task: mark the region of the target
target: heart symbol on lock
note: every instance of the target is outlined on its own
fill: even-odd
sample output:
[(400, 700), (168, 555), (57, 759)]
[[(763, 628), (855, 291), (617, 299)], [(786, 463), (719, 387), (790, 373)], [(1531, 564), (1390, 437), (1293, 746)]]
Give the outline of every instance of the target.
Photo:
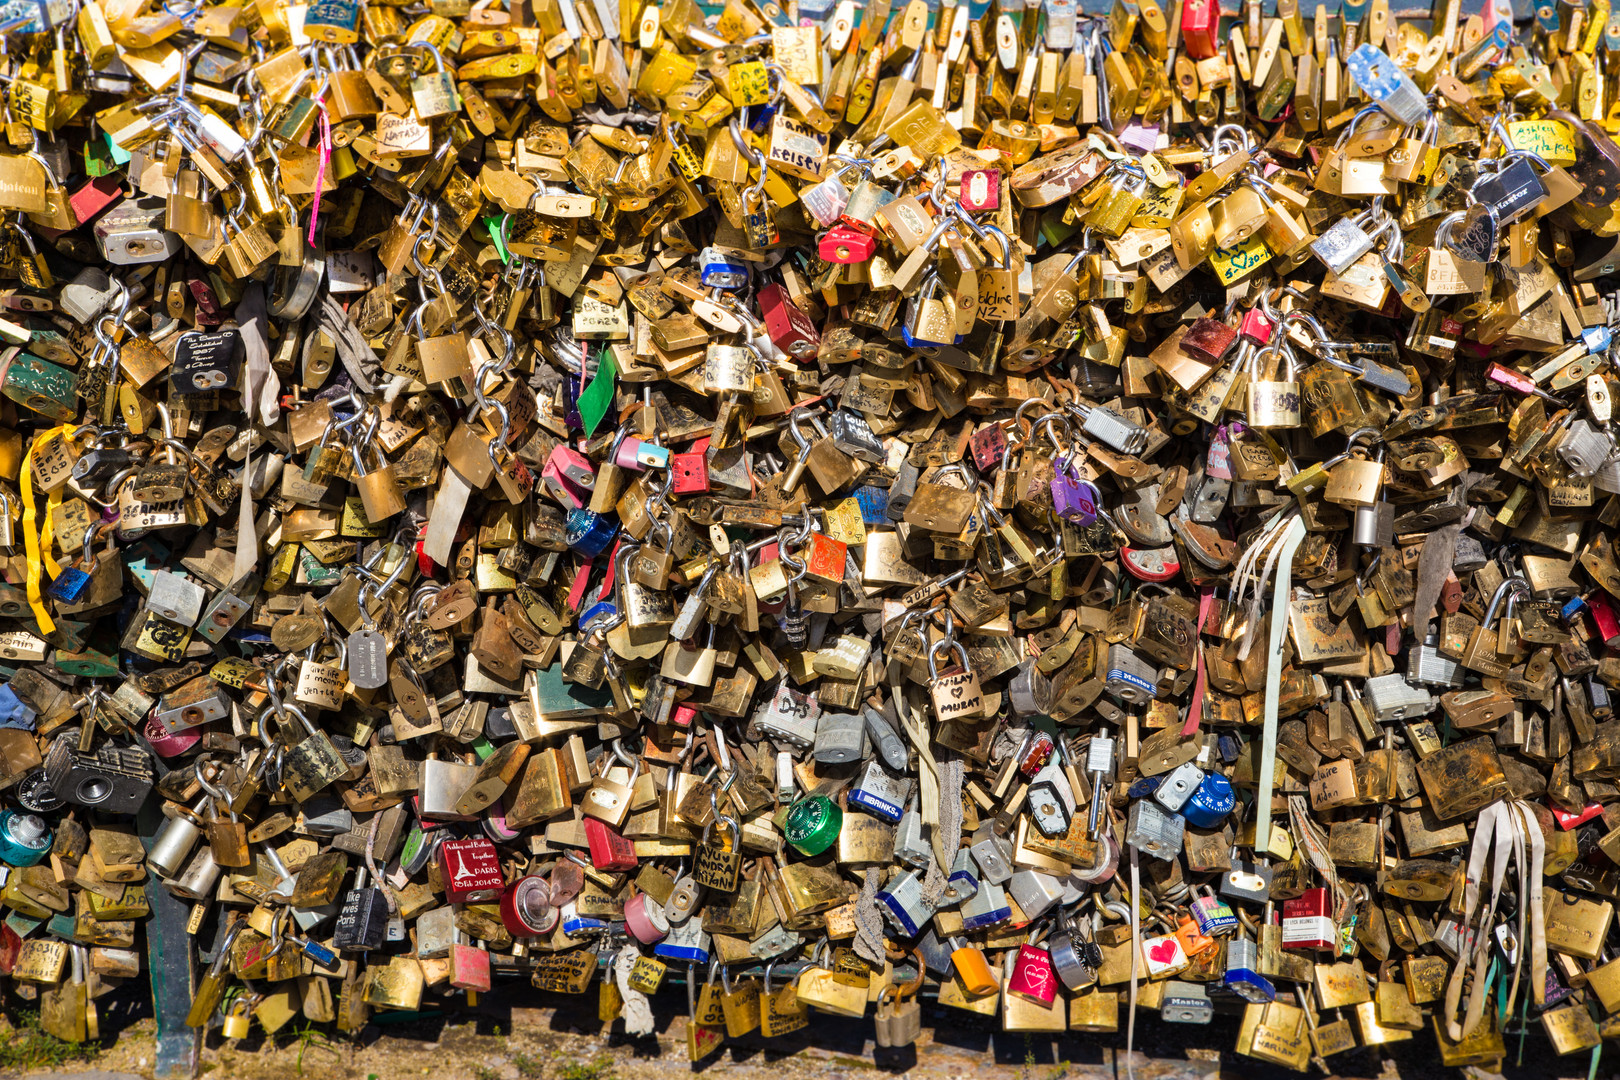
[(1165, 938), (1148, 950), (1148, 958), (1156, 963), (1168, 965), (1174, 961), (1177, 949), (1177, 944), (1173, 939)]

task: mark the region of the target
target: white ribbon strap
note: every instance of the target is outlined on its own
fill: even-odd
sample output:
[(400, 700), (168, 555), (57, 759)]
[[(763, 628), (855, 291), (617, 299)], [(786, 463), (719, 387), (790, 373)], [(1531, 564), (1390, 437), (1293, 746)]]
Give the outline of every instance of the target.
[[(1281, 675), (1282, 643), (1287, 621), (1282, 613), (1291, 591), (1291, 565), (1294, 554), (1306, 535), (1306, 527), (1298, 515), (1292, 517), (1271, 560), (1281, 562), (1276, 573), (1269, 630), (1269, 646), (1263, 719), (1262, 750), (1256, 805), (1255, 852), (1260, 853), (1269, 850), (1271, 822), (1271, 802), (1275, 779), (1277, 733)], [(1269, 576), (1271, 562), (1266, 569)]]

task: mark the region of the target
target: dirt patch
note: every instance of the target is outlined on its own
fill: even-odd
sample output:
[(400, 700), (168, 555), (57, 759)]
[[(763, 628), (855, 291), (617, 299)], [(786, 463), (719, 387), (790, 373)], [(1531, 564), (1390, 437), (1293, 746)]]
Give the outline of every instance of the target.
[[(518, 989), (487, 995), (478, 1009), (404, 1017), (383, 1015), (352, 1041), (298, 1020), (269, 1040), (255, 1027), (253, 1038), (229, 1044), (212, 1032), (202, 1052), (199, 1076), (209, 1080), (669, 1080), (706, 1073), (732, 1080), (877, 1080), (888, 1075), (924, 1080), (1125, 1080), (1123, 1036), (1000, 1033), (991, 1019), (925, 1004), (923, 1035), (915, 1047), (898, 1050), (874, 1048), (871, 1023), (815, 1014), (808, 1029), (787, 1038), (766, 1041), (756, 1034), (731, 1041), (696, 1067), (687, 1060), (684, 994), (655, 997), (656, 1034), (633, 1040), (595, 1018), (595, 992), (557, 1005), (503, 1004), (537, 997)], [(1146, 1016), (1138, 1023), (1136, 1080), (1282, 1080), (1300, 1075), (1231, 1053), (1236, 1018), (1219, 1017), (1211, 1026), (1171, 1025)], [(1335, 1077), (1357, 1080), (1420, 1080), (1445, 1073), (1421, 1036), (1383, 1051), (1352, 1051), (1331, 1059)], [(151, 1078), (156, 1024), (148, 1017), (130, 1022), (88, 1060), (49, 1070), (25, 1070), (26, 1074), (70, 1076), (96, 1069)], [(1523, 1080), (1586, 1076), (1587, 1055), (1548, 1062), (1544, 1045), (1531, 1047), (1521, 1068), (1510, 1057), (1506, 1077)]]

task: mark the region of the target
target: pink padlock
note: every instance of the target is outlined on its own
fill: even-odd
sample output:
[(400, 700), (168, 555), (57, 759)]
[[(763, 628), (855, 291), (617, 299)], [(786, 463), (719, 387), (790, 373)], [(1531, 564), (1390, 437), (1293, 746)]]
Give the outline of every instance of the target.
[(154, 752), (165, 758), (172, 758), (193, 747), (201, 739), (201, 730), (196, 728), (189, 729), (176, 733), (170, 732), (162, 722), (153, 715), (143, 727), (143, 735)]
[[(594, 474), (591, 470), (588, 459), (578, 452), (559, 445), (553, 449), (541, 473), (541, 482), (543, 489), (567, 509), (571, 510), (584, 508), (589, 503), (590, 491), (594, 486)], [(579, 479), (582, 471), (590, 482), (584, 483)]]
[(1006, 988), (1008, 992), (1047, 1008), (1051, 1007), (1056, 997), (1057, 979), (1047, 950), (1028, 944), (1020, 944)]
[(618, 467), (642, 473), (649, 467), (669, 467), (670, 451), (666, 448), (650, 442), (627, 436), (618, 441), (614, 453), (614, 462)]
[(595, 471), (589, 459), (582, 453), (567, 446), (557, 445), (551, 452), (547, 460), (547, 467), (555, 466), (561, 475), (577, 487), (587, 490), (594, 488), (595, 480)]
[(868, 261), (874, 254), (877, 242), (876, 238), (841, 224), (831, 229), (818, 240), (818, 253), (825, 262), (850, 264)]
[(661, 904), (652, 900), (646, 893), (638, 893), (625, 903), (624, 912), (626, 928), (643, 945), (656, 944), (667, 936), (670, 928), (668, 920)]
[(481, 824), (487, 836), (497, 843), (508, 843), (516, 841), (521, 836), (521, 831), (513, 829), (509, 826), (506, 819), (504, 798), (496, 800), (486, 811)]
[(69, 195), (69, 203), (74, 215), (81, 224), (88, 222), (123, 198), (124, 192), (117, 177), (109, 175), (95, 178)]
[(699, 714), (696, 708), (688, 704), (683, 703), (675, 706), (671, 713), (671, 723), (680, 728), (689, 729), (694, 721), (698, 718)]

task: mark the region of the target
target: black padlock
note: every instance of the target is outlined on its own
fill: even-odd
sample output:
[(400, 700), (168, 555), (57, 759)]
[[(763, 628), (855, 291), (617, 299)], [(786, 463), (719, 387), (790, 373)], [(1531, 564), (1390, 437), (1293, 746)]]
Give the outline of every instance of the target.
[(356, 887), (346, 894), (334, 928), (333, 945), (340, 950), (362, 952), (380, 948), (384, 944), (388, 923), (388, 911), (385, 898), (380, 889), (370, 886), (368, 872), (363, 866), (358, 872)]
[(118, 472), (133, 465), (135, 459), (129, 450), (118, 447), (95, 447), (82, 454), (74, 463), (71, 475), (74, 482), (99, 485), (110, 479)]
[(243, 350), (240, 334), (234, 328), (213, 332), (194, 332), (183, 335), (177, 343), (171, 373), (171, 384), (175, 394), (192, 394), (215, 390), (228, 390), (237, 388)]

